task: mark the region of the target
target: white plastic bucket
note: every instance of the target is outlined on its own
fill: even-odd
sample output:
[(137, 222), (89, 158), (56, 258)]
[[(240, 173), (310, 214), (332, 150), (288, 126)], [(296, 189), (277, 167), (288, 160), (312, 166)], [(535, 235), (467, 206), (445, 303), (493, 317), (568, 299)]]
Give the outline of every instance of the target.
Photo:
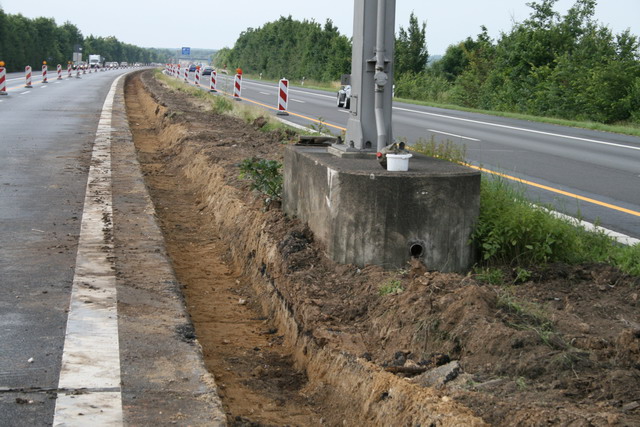
[(412, 154), (386, 154), (387, 166), (387, 171), (408, 171), (409, 164), (409, 160), (412, 156)]

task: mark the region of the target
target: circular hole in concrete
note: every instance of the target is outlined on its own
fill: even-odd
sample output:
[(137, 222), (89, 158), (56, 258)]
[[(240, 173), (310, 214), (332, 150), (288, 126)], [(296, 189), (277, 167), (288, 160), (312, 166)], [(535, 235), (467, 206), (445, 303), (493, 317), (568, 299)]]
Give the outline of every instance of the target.
[(424, 251), (424, 249), (422, 245), (417, 243), (410, 245), (410, 252), (412, 257), (415, 258), (419, 258), (423, 255)]
[(373, 146), (372, 145), (371, 141), (366, 141), (365, 144), (365, 149), (369, 149)]

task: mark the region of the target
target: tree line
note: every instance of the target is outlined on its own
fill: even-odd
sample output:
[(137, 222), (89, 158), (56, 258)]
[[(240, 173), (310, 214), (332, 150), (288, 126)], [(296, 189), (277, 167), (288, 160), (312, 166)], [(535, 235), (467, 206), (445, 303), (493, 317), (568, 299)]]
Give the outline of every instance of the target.
[(213, 58), (214, 66), (234, 69), (238, 67), (249, 73), (261, 73), (268, 78), (310, 79), (327, 81), (339, 79), (341, 74), (350, 73), (351, 53), (351, 42), (346, 36), (341, 35), (330, 19), (323, 25), (313, 21), (298, 21), (289, 16), (266, 24), (258, 29), (250, 28), (242, 32), (232, 48), (224, 48), (218, 51)]
[[(553, 9), (557, 0), (543, 0), (527, 4), (532, 10), (528, 19), (515, 25), (495, 42), (489, 37), (486, 27), (482, 26), (479, 35), (449, 47), (442, 59), (430, 66), (398, 73), (396, 80), (396, 96), (482, 109), (605, 123), (631, 122), (640, 124), (640, 46), (638, 37), (627, 31), (614, 35), (611, 30), (594, 20), (596, 0), (577, 0), (563, 17)], [(424, 30), (410, 24), (408, 33), (424, 34)]]
[(22, 71), (27, 64), (35, 68), (45, 60), (50, 64), (65, 64), (73, 59), (73, 53), (76, 45), (82, 46), (83, 58), (86, 62), (89, 54), (98, 54), (104, 57), (106, 61), (113, 62), (145, 63), (158, 62), (166, 62), (168, 57), (167, 52), (163, 50), (142, 48), (129, 44), (121, 42), (114, 37), (96, 37), (92, 35), (84, 37), (78, 28), (70, 22), (66, 22), (62, 25), (57, 25), (54, 19), (41, 17), (33, 19), (27, 18), (20, 14), (15, 15), (7, 14), (0, 7), (0, 60), (5, 62), (8, 71)]

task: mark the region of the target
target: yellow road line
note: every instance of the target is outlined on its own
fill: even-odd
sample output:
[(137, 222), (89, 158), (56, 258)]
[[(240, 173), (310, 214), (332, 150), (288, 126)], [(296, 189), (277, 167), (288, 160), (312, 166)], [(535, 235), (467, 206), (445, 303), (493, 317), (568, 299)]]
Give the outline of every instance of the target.
[(497, 176), (520, 183), (545, 190), (551, 192), (574, 198), (586, 202), (636, 216), (640, 217), (640, 212), (628, 209), (618, 206), (596, 200), (565, 191), (526, 180), (502, 173), (469, 164), (463, 163), (464, 165), (476, 170)]

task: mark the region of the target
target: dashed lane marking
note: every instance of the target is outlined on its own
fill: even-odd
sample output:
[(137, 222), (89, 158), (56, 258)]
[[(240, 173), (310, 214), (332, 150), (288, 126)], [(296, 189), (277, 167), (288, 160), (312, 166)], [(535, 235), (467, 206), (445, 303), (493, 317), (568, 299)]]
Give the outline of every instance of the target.
[[(117, 84), (122, 75), (113, 82), (104, 103), (94, 144), (87, 184), (81, 226), (64, 346), (53, 426), (100, 425), (121, 426), (123, 422), (121, 389), (116, 282), (113, 257), (113, 217), (111, 183), (111, 159), (110, 152), (112, 109)], [(83, 393), (76, 393), (81, 389)]]

